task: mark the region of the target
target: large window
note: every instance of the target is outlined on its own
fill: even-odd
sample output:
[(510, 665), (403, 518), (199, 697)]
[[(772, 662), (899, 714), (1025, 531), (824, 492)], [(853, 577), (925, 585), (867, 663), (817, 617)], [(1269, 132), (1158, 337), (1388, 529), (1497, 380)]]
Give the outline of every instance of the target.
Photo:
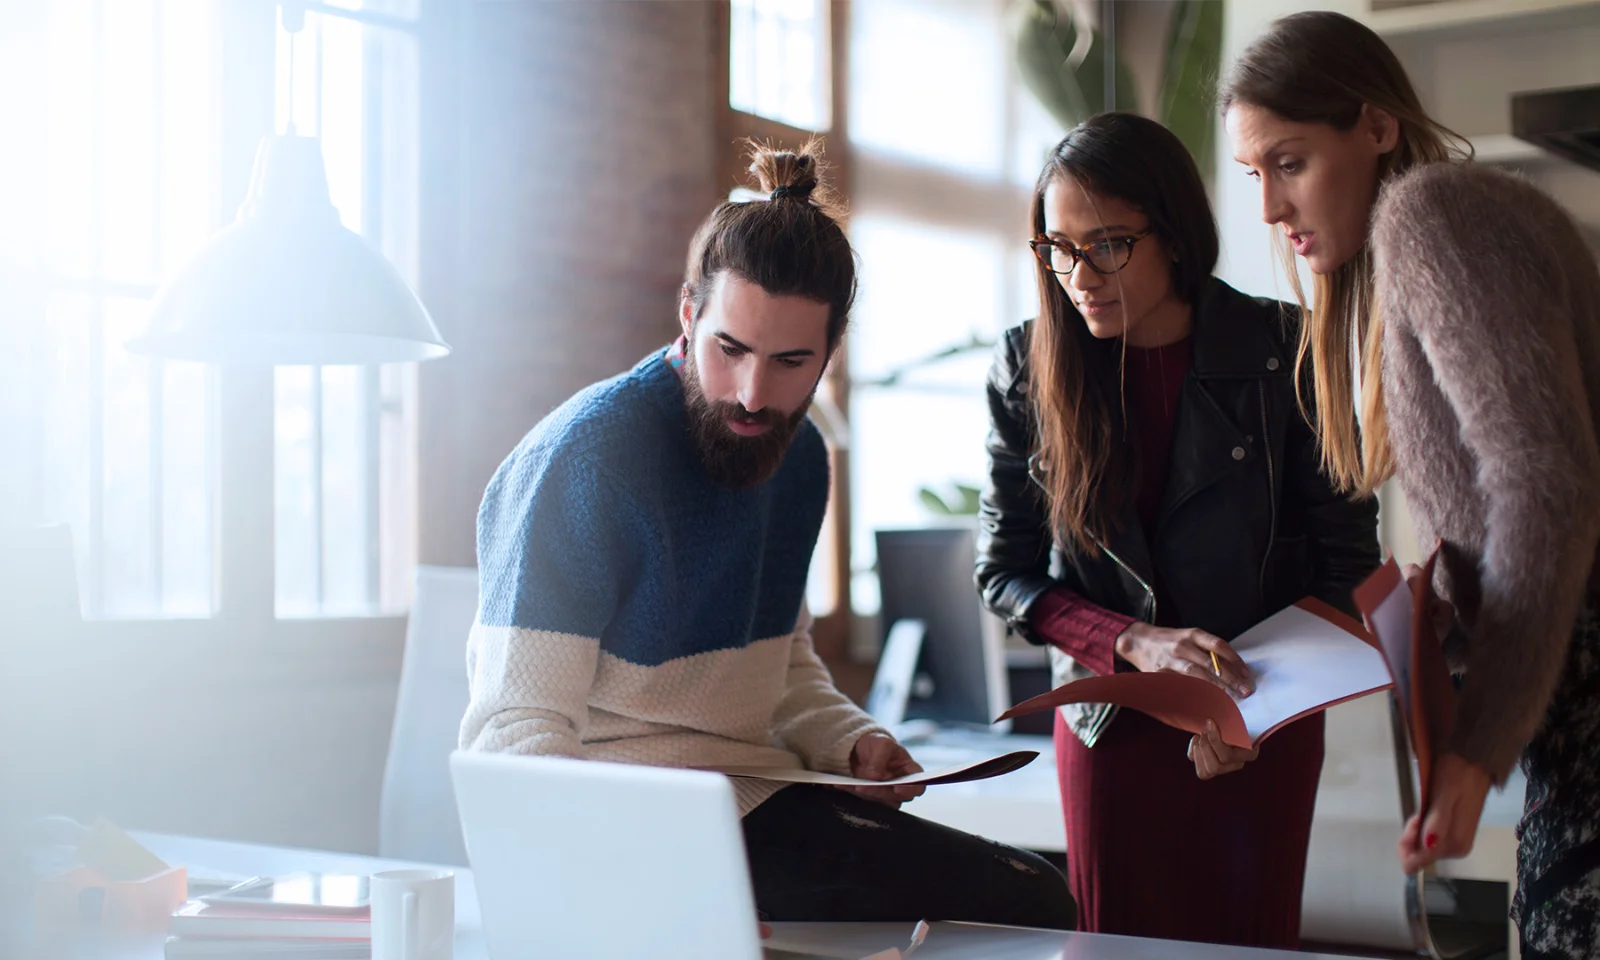
[(12, 52), (24, 59), (32, 82), (5, 85), (13, 141), (7, 205), (16, 214), (0, 220), (8, 262), (18, 266), (4, 319), (8, 336), (3, 379), (15, 384), (4, 420), (8, 482), (3, 502), (14, 520), (70, 522), (79, 556), (84, 611), (91, 616), (205, 616), (213, 611), (217, 429), (215, 376), (200, 364), (156, 363), (123, 350), (122, 343), (143, 331), (150, 298), (164, 273), (200, 249), (219, 221), (217, 9), (205, 0), (101, 2), (52, 0), (39, 9), (44, 45)]
[[(1036, 313), (1035, 276), (1028, 248), (1028, 205), (1034, 180), (1061, 130), (1015, 80), (1006, 55), (1002, 5), (947, 0), (876, 0), (851, 5), (849, 92), (854, 177), (852, 239), (861, 259), (860, 291), (849, 353), (852, 442), (852, 598), (858, 614), (877, 613), (874, 530), (972, 521), (935, 512), (924, 503), (924, 490), (955, 506), (957, 486), (981, 487), (987, 467), (984, 383), (997, 334)], [(861, 655), (871, 655), (874, 637), (864, 634)]]
[[(414, 551), (413, 374), (411, 368), (282, 368), (266, 379), (201, 365), (154, 360), (123, 349), (146, 326), (150, 300), (162, 280), (231, 219), (243, 197), (253, 143), (286, 124), (291, 96), (298, 132), (321, 136), (333, 199), (346, 223), (380, 247), (409, 279), (415, 277), (417, 169), (415, 3), (310, 3), (290, 64), (288, 37), (270, 5), (217, 0), (41, 0), (26, 6), (20, 37), (43, 36), (44, 44), (2, 44), (0, 98), (10, 134), (0, 168), (0, 522), (71, 524), (86, 615), (98, 618), (210, 616), (225, 606), (230, 571), (252, 570), (280, 616), (377, 613), (401, 607)], [(229, 459), (257, 421), (274, 424), (272, 481), (244, 491), (228, 485), (242, 473)]]
[[(737, 134), (798, 135), (797, 127), (829, 130), (829, 156), (839, 167), (852, 211), (849, 234), (860, 257), (860, 291), (844, 358), (823, 393), (848, 420), (848, 434), (836, 443), (833, 516), (812, 574), (813, 607), (841, 600), (835, 619), (876, 614), (878, 603), (873, 532), (878, 529), (971, 521), (931, 512), (922, 491), (946, 495), (957, 485), (980, 486), (986, 469), (984, 381), (997, 333), (1033, 315), (1036, 301), (1027, 219), (1033, 179), (1062, 131), (1022, 88), (1010, 66), (1003, 22), (1005, 4), (952, 0), (873, 0), (846, 4), (799, 0), (733, 0), (729, 10), (729, 98)], [(845, 623), (862, 659), (874, 656), (876, 638)], [(827, 103), (822, 78), (832, 83), (832, 113), (824, 120), (804, 102)], [(811, 66), (823, 48), (834, 50), (826, 72)]]

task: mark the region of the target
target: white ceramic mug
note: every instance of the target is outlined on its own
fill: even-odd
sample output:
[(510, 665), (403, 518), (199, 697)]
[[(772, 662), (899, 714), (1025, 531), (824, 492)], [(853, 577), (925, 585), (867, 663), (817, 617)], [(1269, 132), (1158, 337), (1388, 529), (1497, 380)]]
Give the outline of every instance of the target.
[(375, 873), (370, 878), (371, 929), (372, 960), (452, 960), (455, 922), (453, 871), (445, 869), (410, 869)]

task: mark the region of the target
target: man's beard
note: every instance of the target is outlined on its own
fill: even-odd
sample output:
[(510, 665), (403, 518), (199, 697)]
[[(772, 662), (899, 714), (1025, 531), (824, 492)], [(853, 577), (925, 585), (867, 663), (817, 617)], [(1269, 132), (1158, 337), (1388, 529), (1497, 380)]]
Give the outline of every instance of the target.
[[(796, 410), (788, 414), (769, 408), (751, 414), (739, 402), (709, 400), (702, 390), (691, 352), (684, 368), (683, 384), (688, 425), (692, 440), (705, 469), (716, 484), (735, 489), (748, 489), (765, 483), (775, 475), (795, 434), (806, 415), (815, 393), (815, 389)], [(756, 436), (742, 436), (734, 432), (725, 421), (731, 418), (768, 425), (768, 430)]]

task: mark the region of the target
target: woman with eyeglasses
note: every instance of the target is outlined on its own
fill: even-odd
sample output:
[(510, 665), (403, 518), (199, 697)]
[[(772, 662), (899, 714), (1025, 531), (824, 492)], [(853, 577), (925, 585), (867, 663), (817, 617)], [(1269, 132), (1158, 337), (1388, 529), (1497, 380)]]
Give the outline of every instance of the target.
[[(1211, 275), (1218, 255), (1217, 229), (1198, 170), (1182, 143), (1158, 122), (1111, 112), (1077, 126), (1056, 146), (1036, 184), (1032, 215), (1040, 304), (1038, 317), (1003, 334), (988, 380), (990, 473), (982, 501), (977, 581), (986, 604), (1026, 638), (1049, 646), (1055, 683), (1118, 671), (1172, 671), (1213, 681), (1238, 698), (1250, 695), (1252, 676), (1228, 640), (1308, 594), (1350, 611), (1351, 589), (1377, 566), (1376, 509), (1338, 494), (1320, 472), (1314, 431), (1298, 409), (1292, 373), (1298, 312), (1282, 303), (1245, 296)], [(1137, 712), (1100, 704), (1061, 707), (1054, 721), (1070, 882), (1083, 930), (1097, 932), (1282, 948), (1298, 946), (1301, 888), (1323, 752), (1322, 714), (1291, 723), (1255, 752), (1231, 748), (1211, 729), (1196, 738)]]
[(1392, 475), (1400, 481), (1423, 549), (1442, 541), (1433, 584), (1446, 602), (1436, 625), (1460, 684), (1450, 735), (1433, 760), (1431, 803), (1402, 830), (1397, 852), (1407, 874), (1470, 852), (1489, 787), (1504, 783), (1519, 760), (1527, 778), (1525, 811), (1518, 829), (1518, 878), (1513, 906), (1525, 959), (1593, 957), (1600, 946), (1600, 495), (1600, 269), (1574, 220), (1553, 199), (1522, 178), (1462, 160), (1459, 140), (1426, 114), (1398, 58), (1370, 28), (1337, 13), (1315, 12), (1281, 18), (1243, 52), (1223, 85), (1222, 107), (1236, 157), (1260, 184), (1263, 218), (1280, 229), (1280, 250), (1303, 259), (1315, 277), (1314, 297), (1298, 354), (1316, 372), (1323, 461), (1341, 489), (1368, 498)]

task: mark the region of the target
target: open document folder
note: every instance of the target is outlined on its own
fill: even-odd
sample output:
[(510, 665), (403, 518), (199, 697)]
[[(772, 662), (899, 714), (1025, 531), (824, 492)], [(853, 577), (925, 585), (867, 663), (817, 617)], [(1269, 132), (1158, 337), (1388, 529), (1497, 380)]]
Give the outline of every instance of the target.
[(1408, 585), (1392, 557), (1354, 591), (1354, 598), (1379, 646), (1394, 680), (1397, 701), (1418, 766), (1419, 784), (1419, 810), (1429, 809), (1432, 764), (1440, 744), (1447, 741), (1454, 723), (1455, 693), (1441, 643), (1434, 630), (1429, 611), (1436, 599), (1431, 586), (1438, 553), (1437, 546), (1424, 564), (1420, 578)]
[(1003, 719), (1071, 703), (1111, 703), (1143, 712), (1173, 727), (1199, 734), (1208, 720), (1214, 720), (1224, 743), (1243, 748), (1254, 747), (1284, 725), (1339, 703), (1381, 691), (1393, 685), (1385, 661), (1371, 638), (1358, 622), (1321, 601), (1308, 597), (1261, 622), (1232, 641), (1232, 647), (1250, 668), (1255, 692), (1239, 700), (1212, 681), (1172, 672), (1134, 672), (1084, 678), (1029, 699), (1001, 715)]

